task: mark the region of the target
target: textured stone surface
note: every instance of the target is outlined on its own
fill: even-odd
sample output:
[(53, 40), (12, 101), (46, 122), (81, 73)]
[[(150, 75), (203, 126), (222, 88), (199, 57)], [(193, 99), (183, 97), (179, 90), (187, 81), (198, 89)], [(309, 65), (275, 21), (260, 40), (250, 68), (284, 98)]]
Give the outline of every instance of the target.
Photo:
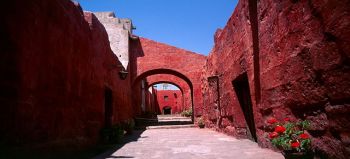
[[(285, 1), (263, 0), (258, 2), (258, 9), (252, 14), (257, 16), (258, 26), (258, 54), (253, 53), (252, 24), (255, 23), (253, 17), (250, 17), (248, 1), (239, 1), (235, 11), (224, 28), (217, 31), (215, 35), (215, 46), (208, 58), (202, 77), (203, 84), (202, 88), (204, 96), (204, 116), (210, 126), (233, 135), (240, 136), (240, 129), (247, 127), (244, 116), (231, 82), (244, 72), (248, 74), (256, 130), (257, 128), (258, 143), (265, 147), (269, 145), (264, 128), (266, 118), (275, 117), (280, 120), (287, 116), (293, 119), (308, 119), (313, 123), (310, 132), (315, 143), (314, 147), (318, 154), (332, 158), (346, 158), (349, 153), (349, 145), (341, 142), (342, 136), (348, 136), (350, 119), (346, 112), (348, 112), (350, 83), (349, 76), (350, 69), (349, 64), (349, 42), (350, 36), (349, 32), (350, 22), (349, 11), (350, 5), (349, 1), (302, 1)], [(222, 118), (221, 125), (211, 118), (215, 115), (215, 88), (209, 84), (207, 78), (215, 75), (219, 76), (219, 84), (221, 111), (216, 119)], [(255, 77), (254, 57), (259, 56), (259, 77)], [(261, 99), (256, 98), (259, 90)], [(261, 89), (256, 86), (257, 79)]]
[[(202, 84), (204, 100), (205, 105), (203, 110), (205, 119), (210, 119), (207, 124), (211, 127), (221, 127), (223, 131), (233, 135), (242, 132), (245, 134), (246, 127), (243, 113), (240, 107), (233, 87), (232, 82), (236, 77), (246, 71), (249, 79), (249, 83), (253, 83), (252, 49), (251, 32), (248, 17), (248, 7), (246, 1), (240, 1), (237, 6), (232, 16), (227, 23), (224, 29), (218, 29), (214, 37), (215, 37), (215, 45), (208, 57), (208, 59), (203, 72), (202, 79)], [(219, 84), (218, 88), (220, 95), (219, 99), (221, 110), (215, 109), (214, 101), (217, 100), (217, 90), (216, 85), (209, 85), (208, 78), (212, 76), (218, 76)], [(224, 122), (218, 123), (217, 118), (221, 118)], [(254, 89), (251, 89), (251, 94), (254, 95)], [(251, 88), (254, 88), (254, 85), (250, 85)], [(211, 119), (215, 115), (215, 120)], [(236, 128), (232, 130), (232, 126)], [(208, 104), (212, 103), (212, 105)]]
[[(0, 101), (2, 109), (0, 113), (0, 143), (21, 144), (59, 144), (64, 145), (75, 144), (86, 145), (96, 142), (100, 130), (104, 125), (105, 104), (104, 93), (106, 88), (112, 89), (112, 123), (116, 124), (140, 114), (150, 107), (154, 90), (149, 91), (146, 87), (157, 82), (170, 82), (178, 85), (184, 94), (185, 107), (190, 107), (193, 103), (195, 116), (204, 116), (207, 126), (237, 137), (251, 137), (252, 130), (248, 129), (246, 119), (238, 99), (233, 82), (238, 80), (245, 74), (247, 75), (258, 143), (263, 146), (271, 146), (267, 138), (266, 119), (274, 117), (280, 120), (287, 116), (293, 119), (309, 119), (312, 123), (310, 132), (317, 155), (330, 158), (345, 158), (350, 155), (350, 121), (349, 117), (350, 85), (350, 24), (349, 1), (325, 0), (297, 0), (285, 1), (267, 0), (253, 1), (241, 0), (225, 27), (214, 34), (215, 46), (208, 57), (144, 38), (128, 38), (132, 25), (123, 19), (111, 18), (101, 15), (109, 23), (114, 26), (121, 19), (120, 26), (125, 24), (129, 33), (123, 32), (123, 44), (119, 43), (120, 33), (107, 35), (105, 28), (91, 12), (83, 12), (79, 6), (68, 0), (37, 0), (25, 1), (13, 0), (0, 2), (0, 16), (1, 20), (0, 31)], [(124, 49), (120, 54), (111, 47), (110, 42), (123, 45)], [(118, 73), (124, 67), (129, 72), (126, 80), (121, 80)], [(208, 81), (209, 77), (218, 81), (212, 83)], [(128, 56), (130, 60), (118, 61), (123, 58)], [(257, 2), (257, 10), (252, 6)], [(196, 131), (193, 137), (201, 133)]]
[(112, 89), (113, 109), (112, 123), (117, 123), (132, 117), (130, 76), (125, 80), (121, 80), (118, 75), (120, 62), (117, 57), (113, 54), (109, 45), (107, 34), (103, 26), (91, 12), (84, 13), (79, 6), (75, 6), (70, 0), (60, 0), (46, 1), (42, 0), (24, 1), (13, 1), (1, 2), (0, 13), (1, 20), (0, 33), (0, 53), (0, 100), (2, 109), (0, 113), (0, 136), (1, 143), (20, 144), (41, 144), (64, 145), (75, 144), (88, 145), (97, 141), (100, 129), (104, 126), (104, 97), (105, 87)]
[(346, 111), (345, 105), (348, 104), (350, 96), (349, 92), (350, 84), (348, 75), (350, 71), (348, 63), (349, 59), (345, 50), (349, 49), (344, 44), (349, 44), (350, 35), (348, 30), (344, 31), (344, 27), (350, 27), (350, 20), (349, 13), (345, 10), (350, 8), (350, 3), (343, 1), (298, 1), (294, 3), (290, 1), (279, 3), (268, 0), (265, 0), (260, 3), (259, 10), (262, 17), (259, 22), (260, 26), (260, 45), (262, 94), (275, 92), (273, 93), (279, 96), (266, 96), (261, 103), (260, 108), (266, 108), (271, 106), (270, 100), (282, 107), (274, 109), (272, 114), (266, 116), (276, 116), (280, 113), (286, 116), (292, 116), (298, 118), (311, 120), (313, 138), (319, 144), (314, 144), (317, 151), (325, 156), (332, 158), (346, 158), (345, 148), (349, 145), (342, 145), (339, 139), (339, 133), (349, 131), (348, 125), (350, 118), (340, 115), (344, 113), (334, 113), (338, 115), (331, 115), (325, 111), (325, 106), (334, 105), (339, 109), (339, 105), (344, 105), (341, 111)]

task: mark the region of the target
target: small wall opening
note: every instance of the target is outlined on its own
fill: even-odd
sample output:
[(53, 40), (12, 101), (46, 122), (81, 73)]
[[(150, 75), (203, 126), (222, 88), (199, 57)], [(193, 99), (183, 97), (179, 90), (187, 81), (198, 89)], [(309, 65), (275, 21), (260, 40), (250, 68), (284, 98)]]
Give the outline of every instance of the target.
[(164, 96), (164, 101), (168, 101), (169, 96), (168, 98), (168, 96)]
[(242, 110), (243, 111), (247, 126), (248, 130), (247, 132), (248, 138), (249, 138), (254, 141), (257, 141), (256, 132), (255, 126), (254, 119), (252, 104), (248, 79), (247, 73), (244, 73), (236, 78), (232, 83), (237, 96)]
[(169, 106), (167, 106), (163, 108), (163, 114), (166, 115), (171, 115), (171, 107)]
[(112, 126), (113, 107), (113, 102), (112, 91), (111, 89), (106, 87), (104, 93), (105, 100), (104, 102), (105, 114), (104, 112), (105, 118), (105, 127), (107, 127), (107, 128)]

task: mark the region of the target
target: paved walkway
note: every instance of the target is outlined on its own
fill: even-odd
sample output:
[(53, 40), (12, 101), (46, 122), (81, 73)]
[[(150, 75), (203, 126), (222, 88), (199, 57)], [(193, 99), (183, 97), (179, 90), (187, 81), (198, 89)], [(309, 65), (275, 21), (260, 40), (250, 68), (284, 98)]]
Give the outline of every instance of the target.
[(107, 159), (124, 158), (147, 159), (284, 159), (282, 155), (269, 149), (262, 149), (255, 143), (246, 139), (237, 139), (208, 129), (190, 128), (180, 128), (178, 129), (149, 129), (142, 132), (135, 132), (135, 135), (130, 137), (129, 142), (119, 146), (119, 147), (94, 158), (95, 159), (102, 159), (109, 158)]

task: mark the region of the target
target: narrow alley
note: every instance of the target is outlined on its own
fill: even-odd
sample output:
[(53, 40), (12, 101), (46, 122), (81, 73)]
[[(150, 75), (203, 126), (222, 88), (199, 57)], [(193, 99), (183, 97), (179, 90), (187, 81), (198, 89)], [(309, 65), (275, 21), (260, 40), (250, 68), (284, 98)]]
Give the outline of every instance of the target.
[[(1, 0), (0, 8), (0, 159), (102, 159), (106, 158), (181, 159), (231, 159), (349, 159), (350, 149), (350, 0), (161, 0)], [(204, 47), (208, 52), (195, 50)], [(160, 36), (171, 41), (156, 39)], [(185, 32), (180, 33), (181, 26)]]

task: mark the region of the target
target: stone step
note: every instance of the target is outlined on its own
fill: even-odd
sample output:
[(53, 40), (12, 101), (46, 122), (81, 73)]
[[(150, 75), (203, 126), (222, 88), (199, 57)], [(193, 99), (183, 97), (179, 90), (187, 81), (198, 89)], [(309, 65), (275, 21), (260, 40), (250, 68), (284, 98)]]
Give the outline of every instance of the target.
[(169, 125), (153, 126), (147, 126), (146, 129), (172, 129), (187, 128), (192, 128), (197, 127), (193, 124), (189, 124), (185, 125)]
[(191, 118), (184, 117), (178, 116), (180, 117), (168, 116), (166, 117), (162, 116), (158, 116), (158, 119), (140, 118), (136, 118), (136, 124), (139, 126), (151, 126), (168, 125), (181, 125), (192, 124), (192, 122)]
[(149, 122), (145, 123), (147, 122), (139, 123), (135, 126), (139, 128), (144, 128), (148, 126), (160, 126), (175, 125), (188, 125), (193, 124), (192, 121), (164, 121), (162, 122)]
[(191, 118), (190, 117), (176, 116), (161, 116), (159, 115), (157, 116), (158, 120), (191, 120)]
[(185, 117), (159, 117), (156, 119), (161, 120), (191, 120), (191, 118)]
[(192, 120), (184, 119), (179, 120), (181, 119), (178, 120), (167, 120), (161, 119), (163, 120), (158, 120), (158, 122), (192, 122)]
[(183, 117), (178, 115), (158, 115), (157, 118), (135, 118), (136, 124), (135, 130), (154, 129), (169, 129), (186, 128), (195, 127), (192, 122), (191, 118), (187, 117)]

